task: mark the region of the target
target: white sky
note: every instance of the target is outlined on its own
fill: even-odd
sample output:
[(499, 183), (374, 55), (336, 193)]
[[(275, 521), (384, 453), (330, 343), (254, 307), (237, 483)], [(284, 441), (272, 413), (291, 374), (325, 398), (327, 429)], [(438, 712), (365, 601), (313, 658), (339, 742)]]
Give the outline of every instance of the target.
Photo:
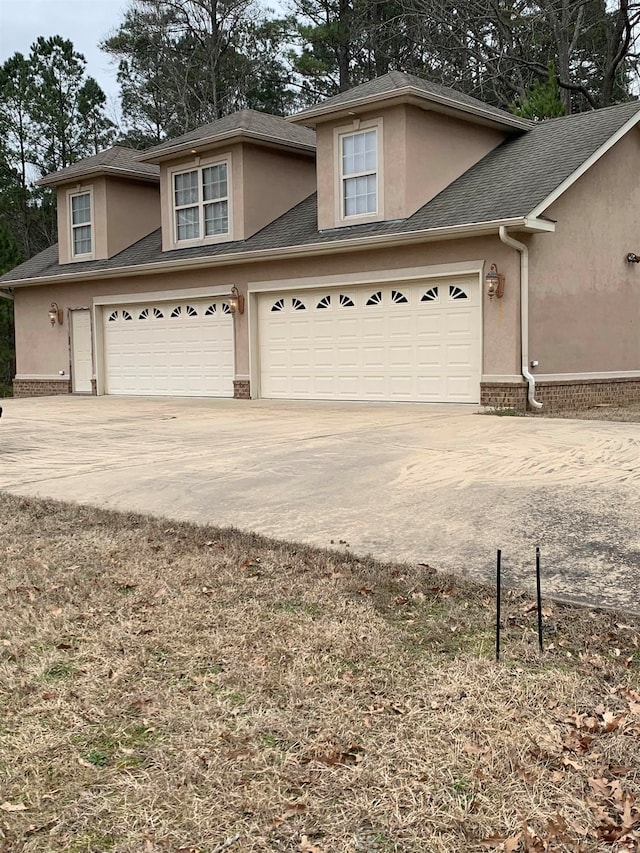
[(28, 55), (31, 45), (38, 36), (50, 37), (56, 35), (71, 40), (76, 51), (84, 55), (87, 62), (87, 73), (96, 79), (107, 96), (109, 104), (108, 111), (111, 118), (118, 102), (118, 88), (116, 80), (116, 67), (110, 63), (108, 57), (98, 49), (98, 43), (114, 31), (122, 20), (128, 4), (127, 0), (0, 0), (0, 63), (18, 51)]

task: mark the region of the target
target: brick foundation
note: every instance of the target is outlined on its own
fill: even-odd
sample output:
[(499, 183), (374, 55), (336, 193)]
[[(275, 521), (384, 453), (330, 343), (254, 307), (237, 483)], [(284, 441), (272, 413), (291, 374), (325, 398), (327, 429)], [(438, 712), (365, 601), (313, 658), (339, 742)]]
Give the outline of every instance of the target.
[(42, 380), (32, 379), (17, 379), (13, 381), (13, 393), (14, 397), (25, 397), (46, 396), (67, 394), (71, 394), (71, 383), (69, 379), (46, 379)]
[[(543, 404), (542, 413), (573, 409), (585, 409), (601, 404), (622, 405), (640, 401), (640, 378), (621, 378), (619, 379), (587, 379), (583, 380), (536, 382), (536, 399)], [(481, 383), (481, 405), (497, 408), (511, 408), (523, 412), (527, 410), (527, 386), (524, 382), (520, 384), (504, 383)]]
[(527, 396), (527, 386), (524, 384), (504, 383), (481, 383), (481, 405), (494, 408), (505, 409), (513, 409), (524, 412), (526, 408)]
[(234, 391), (234, 395), (233, 395), (235, 399), (243, 399), (247, 400), (250, 399), (250, 380), (233, 380)]

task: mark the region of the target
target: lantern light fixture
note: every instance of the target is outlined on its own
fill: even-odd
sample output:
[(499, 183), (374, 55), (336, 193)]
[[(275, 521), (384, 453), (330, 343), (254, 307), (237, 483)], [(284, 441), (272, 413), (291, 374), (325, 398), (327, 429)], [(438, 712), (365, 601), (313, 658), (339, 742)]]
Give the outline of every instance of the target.
[(487, 294), (491, 300), (495, 295), (498, 298), (502, 298), (504, 293), (504, 276), (498, 272), (496, 264), (492, 263), (489, 270), (485, 276), (485, 283), (487, 287)]
[(235, 313), (243, 314), (245, 306), (245, 297), (240, 294), (235, 284), (231, 289), (231, 296), (229, 306), (232, 314), (237, 314)]
[(56, 302), (52, 302), (50, 307), (48, 311), (48, 316), (52, 326), (55, 326), (57, 322), (57, 324), (62, 325), (63, 321), (63, 310), (59, 308), (58, 304)]

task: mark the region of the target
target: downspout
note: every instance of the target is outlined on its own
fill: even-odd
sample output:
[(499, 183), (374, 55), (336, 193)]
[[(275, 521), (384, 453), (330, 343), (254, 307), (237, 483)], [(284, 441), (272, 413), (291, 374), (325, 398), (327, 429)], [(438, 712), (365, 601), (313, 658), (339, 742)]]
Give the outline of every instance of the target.
[(8, 293), (1, 290), (0, 291), (0, 297), (4, 298), (11, 301), (15, 300), (13, 295)]
[(529, 258), (528, 247), (523, 243), (516, 240), (509, 235), (505, 226), (500, 226), (499, 235), (502, 242), (520, 252), (520, 322), (521, 344), (521, 372), (528, 385), (528, 401), (531, 407), (537, 410), (541, 410), (544, 405), (535, 399), (535, 379), (529, 370), (529, 354), (528, 350), (529, 336), (528, 300), (529, 292)]

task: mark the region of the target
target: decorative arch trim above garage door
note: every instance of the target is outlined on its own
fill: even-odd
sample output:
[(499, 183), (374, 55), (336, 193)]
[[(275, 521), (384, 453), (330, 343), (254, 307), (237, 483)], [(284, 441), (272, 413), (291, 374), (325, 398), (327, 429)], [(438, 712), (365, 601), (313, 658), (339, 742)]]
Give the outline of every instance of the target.
[(438, 281), (347, 287), (337, 287), (259, 294), (257, 330), (259, 356), (260, 396), (268, 398), (479, 403), (480, 396), (481, 354), (481, 311), (479, 282), (477, 276)]

